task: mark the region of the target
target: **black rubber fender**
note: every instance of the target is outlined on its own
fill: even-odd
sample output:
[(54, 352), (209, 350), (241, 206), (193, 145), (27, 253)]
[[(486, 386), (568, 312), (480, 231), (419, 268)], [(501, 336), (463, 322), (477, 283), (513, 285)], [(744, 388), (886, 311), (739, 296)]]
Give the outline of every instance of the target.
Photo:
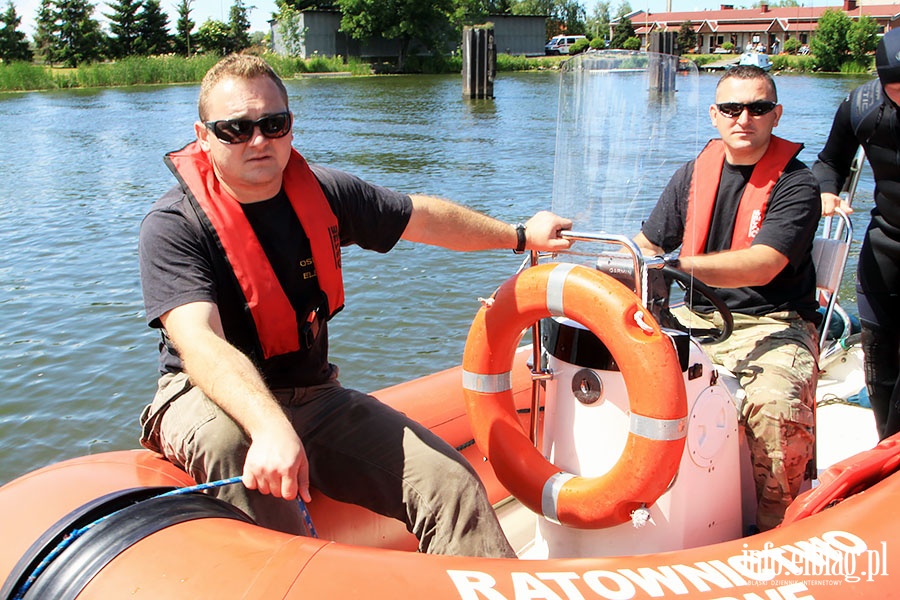
[(173, 488), (139, 488), (111, 493), (80, 507), (56, 523), (41, 536), (21, 558), (0, 590), (0, 599), (10, 600), (16, 596), (41, 563), (70, 533), (97, 522), (69, 545), (41, 572), (23, 596), (23, 600), (52, 598), (62, 600), (76, 598), (93, 577), (121, 553), (150, 535), (172, 525), (202, 518), (224, 518), (253, 523), (252, 519), (234, 506), (203, 493), (166, 496), (159, 496)]

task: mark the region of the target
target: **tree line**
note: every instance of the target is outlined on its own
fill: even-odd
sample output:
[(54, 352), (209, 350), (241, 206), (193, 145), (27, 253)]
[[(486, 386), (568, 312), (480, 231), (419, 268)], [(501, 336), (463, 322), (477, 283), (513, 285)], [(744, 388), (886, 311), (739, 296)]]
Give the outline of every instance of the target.
[[(11, 1), (0, 15), (0, 58), (3, 62), (40, 60), (46, 64), (73, 67), (85, 63), (136, 56), (174, 54), (189, 56), (200, 52), (223, 54), (242, 50), (265, 41), (267, 33), (250, 33), (249, 11), (255, 8), (237, 0), (230, 6), (228, 22), (209, 19), (198, 27), (191, 17), (193, 0), (179, 0), (172, 34), (169, 17), (162, 9), (159, 0), (107, 0), (108, 32), (95, 17), (96, 6), (87, 0), (42, 0), (35, 17), (36, 29), (31, 42), (21, 30), (21, 19)], [(400, 41), (400, 67), (413, 42), (436, 56), (441, 56), (451, 39), (458, 40), (462, 26), (488, 22), (491, 15), (541, 15), (547, 17), (547, 38), (560, 33), (587, 35), (591, 47), (638, 49), (641, 43), (628, 16), (632, 11), (628, 0), (622, 0), (614, 11), (610, 0), (598, 1), (590, 15), (579, 0), (276, 0), (277, 12), (273, 15), (289, 53), (298, 53), (305, 31), (297, 24), (300, 11), (312, 9), (341, 11), (341, 31), (353, 39), (362, 40), (378, 37)], [(828, 10), (822, 17), (810, 46), (821, 70), (837, 71), (849, 62), (861, 63), (877, 42), (877, 26), (869, 16), (851, 20), (842, 10)], [(696, 40), (689, 24), (681, 26), (679, 46), (692, 49)], [(610, 23), (615, 19), (617, 24), (610, 37)], [(780, 4), (789, 5), (798, 0), (780, 0)]]
[[(265, 41), (265, 32), (250, 33), (249, 7), (241, 0), (233, 0), (228, 21), (208, 20), (199, 26), (191, 17), (193, 0), (179, 0), (174, 24), (160, 6), (160, 0), (107, 0), (104, 15), (108, 22), (105, 29), (96, 17), (97, 6), (88, 0), (42, 0), (35, 16), (35, 32), (31, 41), (21, 29), (21, 19), (11, 1), (0, 15), (0, 58), (3, 62), (40, 60), (46, 64), (71, 67), (96, 61), (173, 53), (186, 56), (202, 52), (225, 53), (242, 50)], [(601, 2), (589, 18), (583, 4), (575, 0), (346, 0), (277, 0), (277, 11), (273, 16), (288, 42), (300, 40), (304, 32), (293, 26), (300, 11), (311, 9), (332, 9), (342, 12), (341, 31), (352, 38), (362, 40), (378, 36), (399, 41), (403, 52), (414, 41), (435, 54), (442, 53), (449, 36), (457, 35), (463, 26), (486, 22), (491, 15), (546, 15), (548, 37), (561, 32), (605, 36), (610, 20), (610, 2)], [(624, 0), (617, 13), (623, 15), (632, 10)]]
[(195, 31), (196, 24), (191, 18), (193, 0), (180, 0), (177, 6), (178, 15), (174, 34), (170, 32), (168, 15), (162, 10), (159, 0), (115, 0), (107, 3), (108, 12), (101, 13), (109, 20), (109, 31), (105, 31), (94, 14), (96, 7), (87, 0), (41, 0), (35, 19), (35, 31), (31, 43), (21, 29), (21, 19), (11, 1), (0, 17), (0, 59), (4, 62), (42, 60), (45, 64), (71, 67), (102, 60), (175, 53), (187, 56), (201, 52), (224, 53), (243, 50), (251, 45), (249, 9), (241, 0), (234, 0), (227, 23), (209, 19)]

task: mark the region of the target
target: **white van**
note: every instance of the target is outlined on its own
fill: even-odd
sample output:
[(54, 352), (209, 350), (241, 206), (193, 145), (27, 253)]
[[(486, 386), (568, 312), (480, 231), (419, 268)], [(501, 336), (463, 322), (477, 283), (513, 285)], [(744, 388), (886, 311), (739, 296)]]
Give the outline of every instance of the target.
[(552, 55), (569, 54), (569, 48), (581, 39), (586, 39), (586, 36), (582, 35), (557, 35), (550, 39), (545, 46), (545, 55)]

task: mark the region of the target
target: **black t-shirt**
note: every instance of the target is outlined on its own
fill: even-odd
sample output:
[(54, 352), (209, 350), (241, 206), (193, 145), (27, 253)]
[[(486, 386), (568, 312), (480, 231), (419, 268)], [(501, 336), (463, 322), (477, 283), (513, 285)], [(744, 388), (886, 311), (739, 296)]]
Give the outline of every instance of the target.
[[(203, 233), (197, 216), (180, 186), (176, 186), (156, 202), (142, 223), (140, 235), (140, 267), (147, 322), (152, 327), (161, 328), (159, 318), (171, 309), (191, 302), (205, 301), (217, 304), (227, 340), (245, 353), (257, 364), (271, 388), (313, 385), (326, 381), (329, 377), (327, 327), (324, 321), (313, 344), (296, 352), (262, 360), (257, 351), (258, 343), (240, 288), (225, 258), (209, 237)], [(407, 195), (370, 184), (344, 172), (316, 165), (310, 166), (337, 218), (342, 246), (354, 244), (366, 249), (387, 253), (399, 240), (412, 213), (412, 203)], [(312, 259), (310, 243), (284, 192), (274, 198), (242, 207), (292, 305), (299, 315), (305, 315), (323, 301)], [(180, 372), (182, 362), (164, 338), (160, 345), (160, 372)]]
[[(818, 184), (809, 169), (800, 160), (792, 159), (772, 190), (760, 229), (752, 244), (763, 244), (776, 250), (788, 258), (789, 264), (768, 284), (761, 286), (734, 288), (717, 288), (717, 293), (732, 311), (757, 316), (785, 310), (795, 310), (803, 317), (814, 322), (819, 322), (815, 292), (815, 272), (811, 257), (812, 247), (821, 211), (821, 204)], [(642, 231), (649, 241), (670, 253), (682, 245), (690, 186), (695, 162), (691, 161), (682, 166), (672, 177), (647, 221), (643, 223)], [(741, 196), (755, 166), (733, 166), (726, 161), (721, 177), (705, 252), (710, 253), (729, 249)], [(694, 305), (705, 309), (699, 301)]]

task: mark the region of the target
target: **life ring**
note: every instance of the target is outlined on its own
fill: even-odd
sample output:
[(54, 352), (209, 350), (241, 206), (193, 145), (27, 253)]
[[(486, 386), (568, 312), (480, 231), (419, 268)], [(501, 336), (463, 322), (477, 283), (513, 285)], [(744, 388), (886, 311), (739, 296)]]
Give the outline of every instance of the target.
[[(563, 525), (594, 529), (612, 526), (628, 521), (635, 509), (653, 504), (673, 480), (684, 450), (688, 404), (680, 366), (674, 346), (631, 290), (610, 276), (587, 267), (570, 264), (548, 263), (527, 269), (506, 281), (478, 312), (468, 334), (463, 361), (463, 385), (466, 404), (476, 443), (491, 463), (500, 482), (529, 509)], [(519, 423), (510, 384), (513, 357), (524, 330), (540, 319), (552, 316), (565, 316), (585, 326), (609, 348), (625, 380), (629, 398), (630, 428), (625, 448), (617, 463), (604, 475), (588, 478), (562, 471), (543, 457)]]

